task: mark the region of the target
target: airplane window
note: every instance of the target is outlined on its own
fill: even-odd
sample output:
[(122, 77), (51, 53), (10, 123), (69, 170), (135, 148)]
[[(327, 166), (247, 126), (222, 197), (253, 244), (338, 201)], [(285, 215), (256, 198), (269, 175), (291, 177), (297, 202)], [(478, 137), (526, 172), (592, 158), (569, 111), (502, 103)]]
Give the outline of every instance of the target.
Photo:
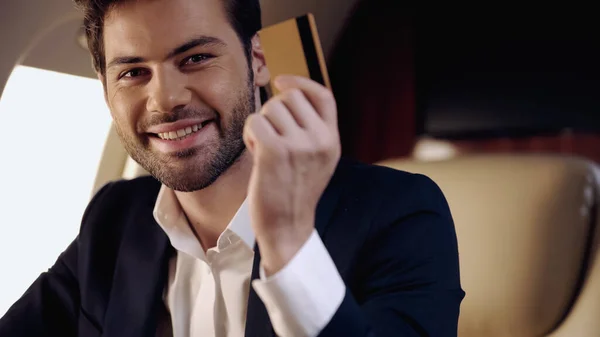
[(0, 190), (0, 268), (4, 276), (0, 277), (0, 317), (4, 314), (38, 276), (52, 266), (59, 255), (77, 235), (82, 214), (90, 198), (97, 169), (110, 126), (111, 118), (103, 98), (101, 82), (96, 80), (22, 66), (18, 66), (13, 71), (0, 101), (0, 120), (2, 139), (0, 143), (0, 173), (3, 181)]

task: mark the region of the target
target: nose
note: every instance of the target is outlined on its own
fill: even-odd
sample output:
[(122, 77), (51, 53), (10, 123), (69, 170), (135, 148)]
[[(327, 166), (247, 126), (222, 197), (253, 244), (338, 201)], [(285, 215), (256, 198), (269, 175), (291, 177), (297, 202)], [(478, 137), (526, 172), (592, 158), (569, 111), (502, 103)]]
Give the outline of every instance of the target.
[(186, 106), (190, 103), (192, 95), (187, 86), (185, 75), (179, 71), (174, 69), (156, 69), (148, 85), (148, 89), (147, 110), (151, 112), (169, 113), (178, 108)]

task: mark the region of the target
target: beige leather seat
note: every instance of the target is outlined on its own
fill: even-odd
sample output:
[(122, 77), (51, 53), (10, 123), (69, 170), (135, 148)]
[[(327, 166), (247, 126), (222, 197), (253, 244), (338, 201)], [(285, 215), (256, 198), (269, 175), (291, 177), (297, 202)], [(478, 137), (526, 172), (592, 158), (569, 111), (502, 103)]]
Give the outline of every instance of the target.
[(595, 164), (581, 159), (557, 156), (525, 155), (482, 155), (464, 157), (438, 162), (421, 162), (409, 160), (389, 160), (380, 164), (403, 170), (426, 174), (439, 184), (447, 198), (454, 216), (459, 244), (462, 283), (467, 295), (462, 305), (458, 336), (469, 337), (523, 336), (584, 337), (600, 336), (600, 261), (598, 257), (598, 178)]

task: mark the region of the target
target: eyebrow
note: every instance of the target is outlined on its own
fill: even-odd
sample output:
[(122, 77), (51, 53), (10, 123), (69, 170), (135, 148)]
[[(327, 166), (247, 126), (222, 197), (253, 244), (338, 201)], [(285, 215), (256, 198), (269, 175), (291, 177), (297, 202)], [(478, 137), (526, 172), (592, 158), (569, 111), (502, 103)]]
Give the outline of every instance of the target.
[[(173, 49), (172, 51), (168, 53), (164, 60), (169, 59), (186, 52), (189, 50), (199, 46), (210, 46), (225, 47), (227, 46), (225, 42), (218, 38), (209, 36), (198, 36)], [(122, 56), (113, 58), (107, 65), (107, 69), (118, 65), (139, 63), (147, 61), (144, 58), (135, 56)]]

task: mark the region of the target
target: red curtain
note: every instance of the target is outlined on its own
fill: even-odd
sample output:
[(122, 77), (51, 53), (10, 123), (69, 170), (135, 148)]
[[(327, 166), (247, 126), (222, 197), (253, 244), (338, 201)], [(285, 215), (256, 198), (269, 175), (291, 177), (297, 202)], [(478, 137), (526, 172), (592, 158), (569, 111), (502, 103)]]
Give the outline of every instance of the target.
[(358, 3), (335, 47), (329, 63), (329, 69), (333, 90), (338, 103), (339, 123), (343, 152), (344, 156), (371, 163), (387, 158), (409, 155), (414, 145), (416, 129), (415, 110), (414, 31), (415, 11), (396, 0), (363, 0)]

